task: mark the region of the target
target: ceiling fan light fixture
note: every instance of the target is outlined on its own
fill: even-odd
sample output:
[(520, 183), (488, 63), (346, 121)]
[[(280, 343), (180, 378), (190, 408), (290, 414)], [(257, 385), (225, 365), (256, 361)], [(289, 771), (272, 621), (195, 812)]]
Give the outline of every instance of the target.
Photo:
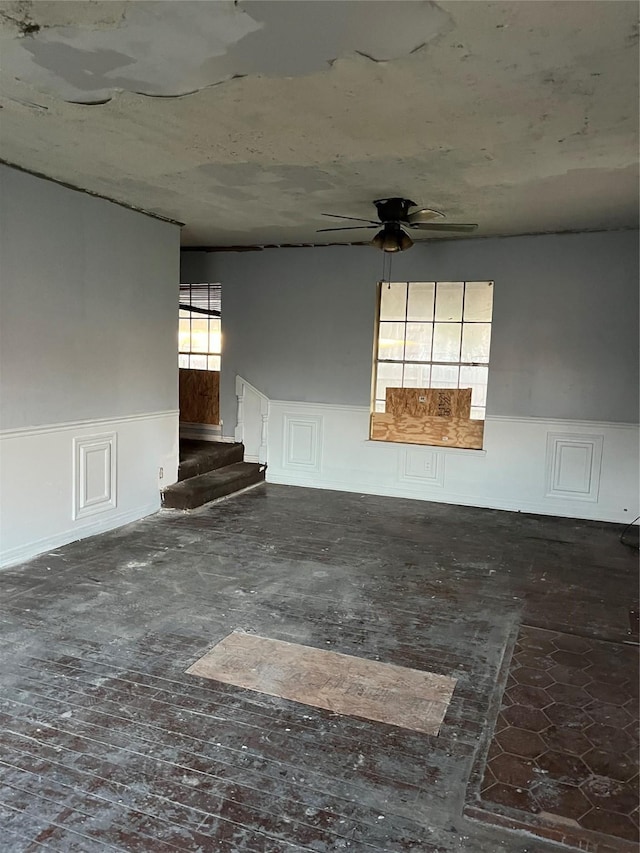
[(400, 246), (400, 250), (402, 251), (406, 250), (410, 248), (414, 245), (413, 241), (407, 233), (402, 230), (401, 229)]
[(386, 223), (382, 229), (377, 233), (371, 242), (371, 245), (386, 253), (394, 253), (406, 250), (413, 246), (413, 242), (407, 233), (402, 230), (396, 223)]

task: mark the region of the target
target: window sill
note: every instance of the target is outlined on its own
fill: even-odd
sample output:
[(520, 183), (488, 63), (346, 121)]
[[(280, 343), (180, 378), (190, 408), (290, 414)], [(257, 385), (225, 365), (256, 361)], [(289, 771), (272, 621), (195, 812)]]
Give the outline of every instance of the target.
[(401, 447), (406, 449), (411, 448), (427, 448), (432, 451), (436, 451), (445, 453), (462, 454), (467, 456), (484, 457), (488, 454), (485, 449), (478, 449), (454, 447), (450, 447), (438, 445), (422, 444), (382, 440), (376, 439), (365, 439), (365, 444)]

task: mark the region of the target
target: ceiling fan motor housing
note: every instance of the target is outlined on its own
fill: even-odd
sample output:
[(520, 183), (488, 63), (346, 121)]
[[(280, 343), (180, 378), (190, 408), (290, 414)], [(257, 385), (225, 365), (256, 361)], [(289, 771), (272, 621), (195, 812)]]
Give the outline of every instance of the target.
[(416, 206), (416, 203), (408, 199), (395, 197), (393, 198), (375, 200), (374, 204), (376, 207), (379, 219), (382, 223), (407, 221), (409, 208)]

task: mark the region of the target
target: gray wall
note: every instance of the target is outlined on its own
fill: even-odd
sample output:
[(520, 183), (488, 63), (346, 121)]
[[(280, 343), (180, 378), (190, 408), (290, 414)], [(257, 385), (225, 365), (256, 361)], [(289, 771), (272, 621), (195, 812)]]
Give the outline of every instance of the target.
[[(638, 421), (638, 232), (612, 232), (436, 242), (419, 245), (393, 259), (392, 280), (495, 280), (494, 309), (487, 415), (495, 415), (632, 422)], [(368, 247), (329, 247), (312, 249), (274, 249), (247, 253), (183, 252), (181, 277), (184, 282), (222, 282), (223, 310), (222, 409), (225, 435), (232, 434), (235, 417), (234, 378), (238, 373), (272, 399), (369, 405), (370, 397), (376, 282), (381, 276), (383, 255)]]
[(177, 408), (177, 313), (179, 266), (179, 228), (175, 226), (0, 165), (0, 359), (1, 429), (137, 414)]

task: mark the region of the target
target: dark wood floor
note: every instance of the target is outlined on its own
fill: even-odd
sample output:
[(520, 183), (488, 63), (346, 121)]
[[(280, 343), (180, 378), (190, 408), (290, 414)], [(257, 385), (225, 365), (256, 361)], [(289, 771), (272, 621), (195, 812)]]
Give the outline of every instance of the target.
[[(296, 851), (378, 851), (547, 853), (557, 846), (463, 818), (466, 786), (494, 694), (504, 653), (523, 623), (605, 640), (625, 641), (636, 587), (637, 555), (619, 543), (616, 526), (401, 500), (267, 485), (187, 515), (169, 511), (120, 530), (71, 545), (0, 574), (2, 668), (0, 678), (0, 843), (1, 851), (200, 851), (292, 853)], [(229, 632), (239, 628), (262, 635), (454, 676), (459, 682), (438, 738), (345, 716), (185, 675), (186, 668)]]

